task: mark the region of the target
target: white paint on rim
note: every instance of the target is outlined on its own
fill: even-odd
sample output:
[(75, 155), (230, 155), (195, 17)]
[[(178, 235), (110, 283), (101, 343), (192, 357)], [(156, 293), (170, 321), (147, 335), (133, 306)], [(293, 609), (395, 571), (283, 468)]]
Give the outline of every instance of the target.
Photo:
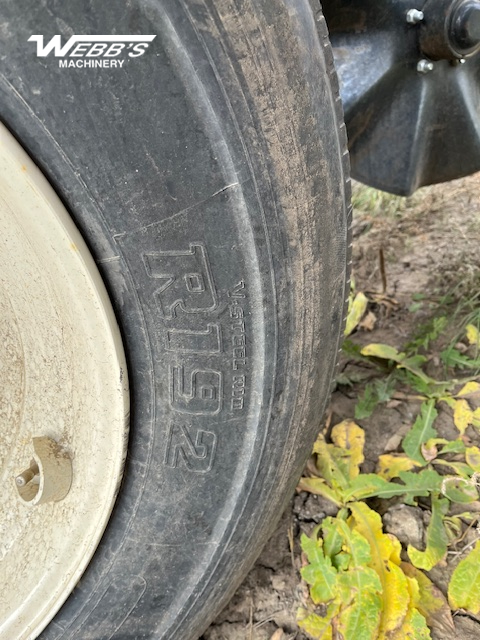
[[(89, 251), (61, 202), (42, 174), (7, 130), (0, 124), (0, 503), (0, 640), (28, 640), (36, 638), (58, 611), (85, 570), (97, 547), (110, 516), (122, 475), (127, 443), (129, 402), (127, 370), (120, 334), (106, 290)], [(48, 436), (65, 448), (72, 460), (73, 480), (67, 496), (61, 501), (35, 505), (20, 500), (15, 484), (15, 475), (29, 467), (33, 452), (32, 437)]]

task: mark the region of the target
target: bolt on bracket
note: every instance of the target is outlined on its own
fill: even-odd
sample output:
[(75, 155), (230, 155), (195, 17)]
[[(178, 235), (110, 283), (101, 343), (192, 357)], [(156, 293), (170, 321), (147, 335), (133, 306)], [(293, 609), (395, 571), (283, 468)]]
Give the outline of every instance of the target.
[(72, 462), (67, 452), (52, 438), (41, 436), (32, 439), (34, 453), (29, 467), (17, 475), (15, 479), (15, 484), (21, 499), (28, 504), (36, 505), (48, 502), (56, 502), (65, 498), (69, 491), (72, 481)]

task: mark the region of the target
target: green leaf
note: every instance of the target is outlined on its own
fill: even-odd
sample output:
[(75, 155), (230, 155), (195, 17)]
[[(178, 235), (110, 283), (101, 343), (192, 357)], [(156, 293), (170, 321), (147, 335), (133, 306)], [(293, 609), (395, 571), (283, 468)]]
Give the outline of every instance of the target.
[(384, 379), (375, 379), (375, 385), (378, 397), (380, 403), (384, 403), (389, 401), (395, 388), (396, 379), (392, 376), (390, 376)]
[(447, 552), (448, 538), (443, 521), (449, 507), (449, 501), (432, 494), (432, 513), (430, 522), (427, 529), (427, 542), (425, 551), (420, 551), (409, 544), (407, 551), (411, 561), (415, 567), (429, 571), (444, 558)]
[(437, 386), (432, 384), (431, 380), (426, 380), (414, 374), (409, 371), (405, 370), (404, 372), (405, 378), (404, 383), (411, 387), (415, 392), (421, 396), (424, 396), (428, 398), (433, 396), (437, 390)]
[[(377, 573), (368, 565), (371, 560), (371, 552), (369, 543), (361, 533), (348, 527), (342, 516), (326, 519), (321, 528), (327, 542), (317, 538), (315, 534), (310, 538), (304, 535), (300, 541), (310, 564), (301, 570), (302, 576), (310, 585), (310, 596), (316, 605), (328, 605), (327, 613), (323, 618), (304, 610), (299, 612), (299, 625), (316, 637), (329, 638), (332, 627), (332, 621), (335, 616), (335, 627), (346, 630), (346, 637), (353, 637), (363, 640), (372, 640), (378, 628), (382, 603), (380, 595), (381, 583)], [(334, 565), (336, 561), (341, 570), (337, 571)]]
[(442, 478), (437, 472), (431, 469), (425, 469), (419, 473), (415, 473), (406, 471), (399, 471), (399, 477), (403, 483), (389, 482), (376, 474), (361, 474), (350, 483), (350, 487), (344, 491), (344, 497), (347, 502), (353, 499), (362, 500), (373, 497), (378, 497), (384, 499), (388, 499), (397, 496), (405, 496), (407, 502), (411, 502), (412, 499), (419, 496), (427, 496), (433, 491), (439, 491)]
[(315, 604), (326, 603), (334, 599), (336, 594), (337, 571), (332, 565), (331, 559), (324, 554), (321, 539), (313, 539), (303, 534), (301, 540), (301, 546), (309, 561), (309, 565), (301, 569), (301, 574), (305, 581), (311, 585), (310, 596)]
[(330, 517), (328, 517), (323, 520), (321, 528), (322, 528), (323, 540), (323, 548), (324, 554), (334, 560), (334, 557), (342, 551), (343, 539), (337, 526), (338, 519)]
[(348, 357), (353, 359), (357, 361), (365, 362), (369, 362), (369, 360), (366, 356), (362, 356), (361, 349), (360, 345), (355, 344), (352, 340), (348, 339), (344, 339), (342, 346), (342, 352)]
[(336, 506), (340, 508), (343, 503), (343, 494), (337, 489), (333, 489), (327, 485), (323, 478), (310, 478), (302, 477), (298, 484), (298, 489), (304, 491), (317, 495), (320, 495), (330, 501)]
[(438, 458), (434, 460), (433, 459), (432, 464), (440, 466), (446, 467), (452, 470), (459, 476), (464, 479), (469, 479), (473, 475), (473, 471), (467, 463), (446, 460), (440, 459), (442, 458)]
[(340, 610), (337, 621), (338, 631), (346, 638), (355, 638), (361, 640), (371, 640), (376, 634), (379, 625), (382, 600), (379, 594), (383, 589), (378, 575), (375, 570), (367, 566), (371, 560), (371, 551), (369, 542), (359, 531), (350, 529), (344, 521), (337, 521), (337, 525), (344, 540), (344, 545), (352, 560), (349, 570), (338, 575), (339, 588), (344, 595), (342, 599), (348, 605)]
[(305, 567), (301, 569), (301, 575), (306, 582), (311, 585), (310, 591), (310, 595), (314, 604), (326, 603), (330, 602), (335, 596), (337, 588), (336, 580), (337, 572), (333, 567), (320, 567), (319, 563), (314, 565)]
[(354, 415), (356, 420), (361, 420), (370, 417), (379, 402), (378, 396), (375, 385), (371, 382), (366, 385), (362, 395), (358, 399), (355, 409)]
[(358, 569), (350, 574), (345, 574), (341, 577), (345, 578), (349, 577), (349, 585), (352, 586), (350, 581), (357, 580), (355, 585), (356, 597), (349, 606), (342, 609), (339, 614), (336, 624), (340, 637), (358, 640), (371, 640), (375, 638), (378, 630), (382, 605), (382, 599), (379, 594), (365, 588), (365, 583), (366, 579), (375, 576), (378, 582), (378, 577), (373, 570), (364, 568), (363, 570)]
[(433, 440), (434, 444), (439, 444), (443, 445), (439, 455), (450, 453), (464, 453), (466, 449), (465, 443), (462, 440), (458, 439), (451, 441), (439, 438)]
[(405, 349), (409, 351), (414, 350), (421, 348), (427, 350), (431, 341), (435, 341), (445, 329), (448, 323), (447, 317), (443, 316), (438, 317), (434, 317), (429, 321), (419, 327), (415, 336), (414, 340), (407, 345)]
[(450, 347), (440, 353), (440, 358), (444, 364), (448, 367), (454, 368), (465, 369), (465, 368), (475, 370), (480, 368), (480, 359), (472, 359), (466, 355), (463, 354), (454, 347)]
[[(420, 370), (421, 366), (427, 362), (427, 359), (424, 355), (416, 354), (411, 356), (403, 358), (400, 364), (404, 367), (407, 368), (413, 372), (416, 372), (417, 369)], [(424, 375), (422, 370), (422, 375)]]
[(476, 487), (476, 481), (464, 478), (452, 476), (453, 477), (444, 477), (441, 488), (442, 494), (451, 501), (462, 504), (466, 504), (477, 501), (479, 498), (478, 491)]
[(391, 493), (393, 490), (393, 495), (397, 495), (401, 494), (401, 485), (391, 483), (376, 474), (361, 474), (351, 482), (349, 488), (345, 490), (344, 497), (347, 502), (351, 500), (363, 500), (374, 496), (385, 497), (385, 496), (392, 497)]
[(416, 473), (407, 471), (399, 473), (399, 477), (405, 484), (408, 490), (404, 492), (405, 498), (405, 502), (409, 503), (411, 497), (428, 495), (432, 493), (440, 491), (442, 476), (433, 469), (424, 469), (418, 473)]
[(350, 554), (345, 552), (341, 552), (333, 557), (332, 562), (333, 566), (340, 572), (346, 571), (349, 567), (351, 563), (352, 559)]
[(364, 419), (370, 416), (375, 408), (380, 403), (386, 402), (390, 399), (395, 386), (395, 379), (390, 376), (385, 379), (376, 379), (366, 385), (363, 393), (359, 398), (355, 407), (355, 419), (359, 420)]
[[(319, 563), (321, 564), (326, 562), (325, 554), (323, 548), (323, 542), (321, 538), (311, 537), (307, 536), (306, 534), (302, 534), (301, 539), (301, 546), (310, 564), (315, 564)], [(331, 564), (330, 557), (328, 559), (329, 566)]]
[(389, 640), (431, 640), (431, 634), (424, 617), (416, 608), (410, 608), (404, 623), (398, 634), (390, 637)]
[(448, 588), (448, 597), (450, 605), (453, 610), (460, 609), (464, 609), (477, 616), (480, 612), (480, 541), (478, 541), (472, 551), (456, 567), (451, 578)]
[(402, 447), (408, 457), (422, 464), (427, 464), (421, 452), (422, 445), (432, 438), (436, 438), (438, 434), (432, 426), (438, 414), (435, 408), (435, 400), (429, 400), (422, 403), (419, 414), (416, 419), (414, 424), (403, 440)]
[(446, 383), (437, 381), (426, 374), (420, 367), (426, 362), (426, 358), (424, 356), (418, 355), (411, 356), (407, 358), (404, 353), (399, 356), (403, 356), (401, 360), (396, 366), (400, 369), (405, 369), (410, 375), (408, 377), (414, 387), (426, 388), (426, 395), (435, 393), (435, 390), (442, 389)]
[(340, 372), (336, 375), (335, 380), (338, 386), (347, 386), (351, 387), (358, 383), (362, 382), (369, 378), (371, 374), (368, 372), (360, 372), (355, 371), (351, 372)]
[(345, 522), (341, 520), (337, 520), (337, 526), (343, 538), (345, 547), (347, 551), (352, 556), (352, 567), (362, 568), (370, 562), (371, 558), (371, 553), (369, 544), (365, 537), (358, 531), (350, 529)]

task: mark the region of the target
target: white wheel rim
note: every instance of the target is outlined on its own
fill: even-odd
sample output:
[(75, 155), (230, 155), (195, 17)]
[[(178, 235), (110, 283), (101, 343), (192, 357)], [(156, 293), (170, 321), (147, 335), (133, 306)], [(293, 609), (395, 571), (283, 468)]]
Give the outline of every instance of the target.
[[(127, 441), (128, 394), (127, 371), (120, 335), (105, 287), (86, 246), (62, 204), (41, 173), (12, 136), (0, 125), (0, 474), (1, 481), (0, 556), (0, 640), (36, 638), (61, 607), (92, 558), (110, 516), (122, 474)], [(22, 499), (15, 483), (16, 476), (28, 467), (34, 455), (34, 437), (47, 437), (59, 444), (64, 455), (71, 459), (72, 479), (65, 484), (68, 494), (58, 501), (40, 501), (40, 494), (44, 487), (41, 471), (39, 495), (29, 501)]]

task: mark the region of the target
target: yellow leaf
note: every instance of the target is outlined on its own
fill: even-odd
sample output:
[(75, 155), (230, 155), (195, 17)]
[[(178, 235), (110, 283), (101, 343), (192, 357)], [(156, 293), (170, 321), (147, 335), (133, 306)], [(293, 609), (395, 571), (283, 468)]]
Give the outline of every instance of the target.
[(345, 330), (345, 337), (351, 334), (353, 330), (357, 327), (365, 313), (368, 304), (368, 300), (364, 293), (358, 292), (355, 297), (349, 306)]
[(390, 556), (390, 560), (398, 566), (400, 566), (402, 561), (401, 560), (401, 555), (402, 547), (400, 541), (392, 534), (385, 534), (390, 540), (391, 547)]
[(466, 463), (476, 472), (480, 472), (480, 450), (477, 446), (467, 447), (465, 455)]
[(480, 541), (478, 541), (472, 551), (458, 564), (453, 573), (448, 588), (448, 599), (452, 609), (464, 609), (476, 615), (480, 614)]
[(467, 401), (463, 399), (455, 401), (454, 410), (454, 421), (455, 425), (459, 431), (463, 435), (467, 427), (471, 424), (473, 417), (473, 413)]
[(378, 343), (372, 343), (367, 345), (361, 349), (361, 354), (365, 356), (375, 357), (389, 360), (400, 361), (401, 357), (398, 351), (393, 347), (389, 345)]
[(465, 384), (460, 391), (456, 394), (458, 397), (472, 395), (477, 393), (480, 392), (480, 383), (472, 381), (470, 381)]
[(473, 411), (472, 419), (472, 423), (474, 427), (480, 428), (480, 408), (478, 408)]
[(351, 480), (359, 475), (359, 466), (364, 460), (363, 450), (365, 441), (365, 435), (364, 430), (353, 421), (349, 420), (345, 420), (334, 426), (331, 433), (331, 437), (332, 441), (337, 447), (341, 447), (349, 452), (348, 469), (348, 476)]
[[(405, 571), (405, 567), (404, 565), (409, 563), (400, 562), (400, 566), (407, 577), (408, 586), (410, 597), (410, 603), (411, 607), (418, 608), (418, 604), (420, 599), (420, 588), (419, 583), (416, 578), (409, 575), (407, 571)], [(409, 565), (414, 569), (413, 565)]]
[(427, 640), (430, 636), (425, 618), (420, 614), (416, 605), (420, 598), (420, 591), (418, 583), (415, 579), (410, 577), (404, 572), (406, 576), (408, 590), (410, 598), (407, 613), (400, 627), (396, 629), (388, 635), (388, 640)]
[(473, 345), (480, 346), (480, 334), (478, 328), (471, 324), (468, 324), (466, 328), (466, 336), (469, 343), (469, 344)]
[(409, 579), (416, 582), (418, 590), (418, 595), (411, 597), (416, 607), (425, 618), (429, 627), (436, 630), (443, 637), (455, 637), (455, 628), (450, 608), (445, 597), (438, 587), (421, 571), (409, 563), (402, 563), (401, 567)]
[(407, 614), (410, 600), (407, 578), (397, 564), (400, 560), (400, 543), (395, 537), (383, 533), (381, 516), (373, 511), (363, 502), (350, 504), (352, 514), (351, 523), (357, 531), (367, 539), (370, 545), (372, 557), (371, 566), (377, 573), (382, 585), (384, 606), (381, 616), (378, 640), (386, 638), (400, 628)]
[(358, 502), (349, 504), (352, 515), (352, 522), (356, 530), (364, 536), (368, 541), (370, 545), (372, 553), (372, 560), (371, 565), (378, 574), (383, 586), (386, 578), (385, 561), (389, 560), (394, 550), (392, 539), (383, 533), (383, 527), (381, 518), (379, 514), (372, 510), (364, 502)]
[(384, 607), (382, 613), (378, 640), (390, 639), (394, 633), (401, 629), (409, 608), (410, 596), (407, 578), (399, 566), (389, 560), (386, 565), (387, 569), (385, 585), (383, 595)]
[(401, 471), (409, 471), (415, 467), (419, 467), (422, 465), (402, 454), (384, 454), (378, 457), (377, 475), (387, 480), (398, 477)]
[(303, 608), (298, 609), (297, 614), (297, 620), (300, 627), (318, 640), (332, 640), (332, 629), (331, 622), (334, 614), (337, 612), (338, 606), (336, 603), (330, 605), (327, 611), (327, 615), (323, 618), (318, 615), (310, 612)]

